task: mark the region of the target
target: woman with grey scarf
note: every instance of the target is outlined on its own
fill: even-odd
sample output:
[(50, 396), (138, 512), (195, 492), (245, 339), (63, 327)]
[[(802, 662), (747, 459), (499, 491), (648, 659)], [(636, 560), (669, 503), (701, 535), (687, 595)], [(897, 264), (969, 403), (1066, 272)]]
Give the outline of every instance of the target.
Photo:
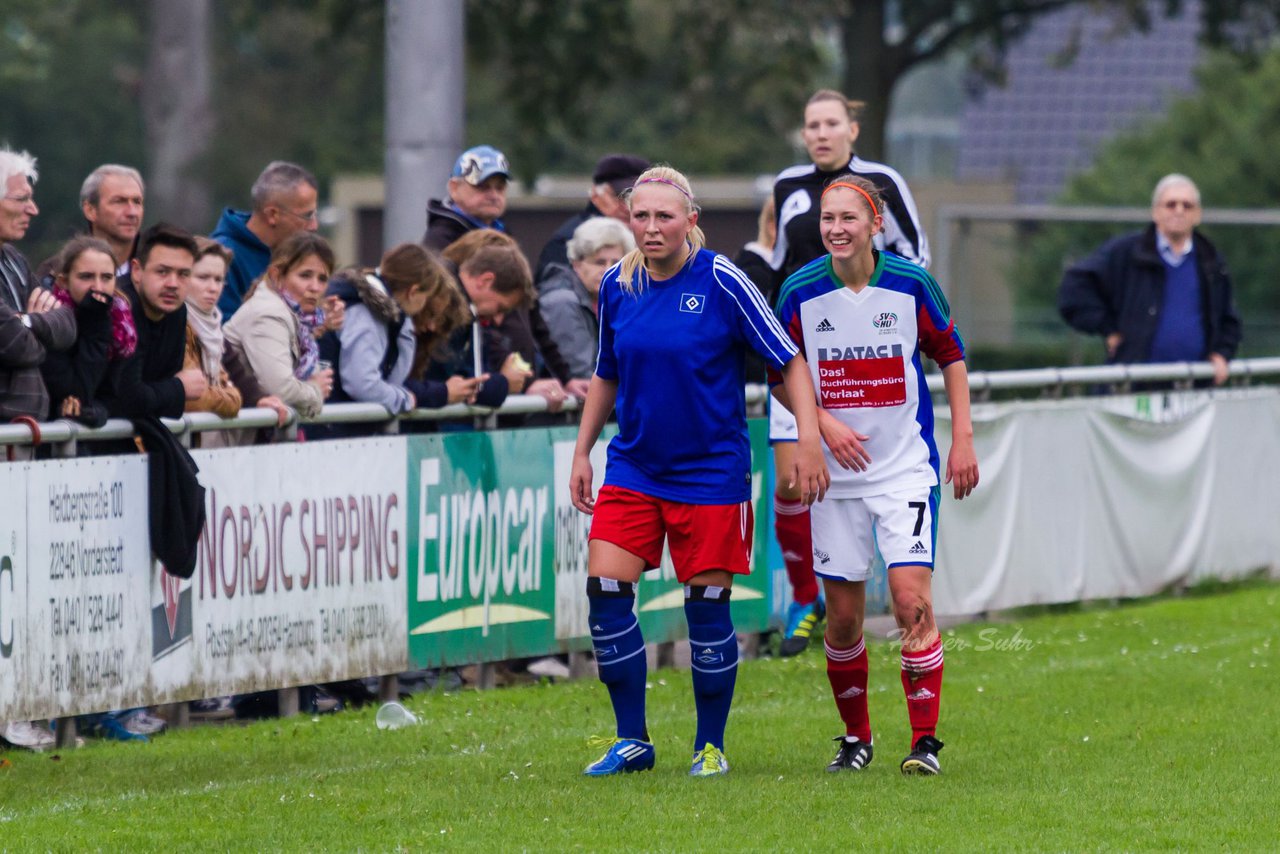
[[(241, 393), (231, 381), (222, 363), (225, 346), (221, 313), (217, 306), (232, 258), (231, 250), (208, 238), (198, 237), (199, 254), (194, 265), (187, 298), (188, 324), (184, 368), (199, 368), (206, 375), (207, 391), (199, 399), (187, 402), (186, 411), (211, 411), (223, 418), (235, 418), (242, 405)], [(288, 410), (277, 397), (267, 396), (257, 401), (257, 406), (276, 409), (282, 425), (287, 420)]]

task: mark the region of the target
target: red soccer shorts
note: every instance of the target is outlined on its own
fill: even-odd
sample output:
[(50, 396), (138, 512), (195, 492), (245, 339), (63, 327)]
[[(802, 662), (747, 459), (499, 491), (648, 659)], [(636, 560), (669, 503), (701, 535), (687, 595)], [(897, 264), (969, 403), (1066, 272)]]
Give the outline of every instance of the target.
[(723, 505), (699, 505), (674, 502), (615, 486), (605, 485), (598, 492), (589, 538), (610, 542), (642, 558), (648, 570), (656, 568), (661, 564), (664, 536), (668, 542), (677, 578), (682, 584), (706, 570), (724, 570), (736, 574), (749, 574), (754, 520), (750, 501)]

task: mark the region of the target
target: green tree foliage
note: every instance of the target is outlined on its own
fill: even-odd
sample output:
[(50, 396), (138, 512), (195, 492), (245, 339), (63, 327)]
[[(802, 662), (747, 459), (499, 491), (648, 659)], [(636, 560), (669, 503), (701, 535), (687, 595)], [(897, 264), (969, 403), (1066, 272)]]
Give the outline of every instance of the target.
[[(1280, 166), (1270, 146), (1280, 134), (1280, 51), (1271, 51), (1245, 66), (1225, 53), (1212, 56), (1198, 72), (1198, 94), (1175, 102), (1166, 117), (1111, 142), (1099, 154), (1092, 168), (1074, 179), (1060, 198), (1062, 204), (1149, 207), (1154, 184), (1165, 174), (1181, 171), (1197, 182), (1206, 208), (1273, 208), (1280, 197)], [(1246, 327), (1246, 344), (1252, 330), (1264, 335), (1280, 310), (1280, 288), (1275, 287), (1275, 271), (1280, 263), (1280, 235), (1274, 227), (1208, 225), (1200, 229), (1220, 248), (1231, 270)], [(1025, 243), (1015, 268), (1020, 310), (1053, 305), (1063, 268), (1123, 230), (1114, 226), (1061, 224), (1045, 227)]]
[(220, 0), (215, 5), (215, 75), (214, 100), (218, 123), (209, 169), (214, 198), (240, 208), (248, 207), (251, 182), (268, 162), (278, 159), (292, 160), (315, 172), (323, 185), (340, 172), (381, 172), (383, 157), (384, 97), (384, 10), (383, 3), (333, 0), (261, 3), (250, 0)]
[(34, 191), (42, 214), (35, 218), (22, 247), (34, 264), (51, 254), (61, 242), (84, 226), (77, 202), (80, 186), (89, 170), (104, 162), (141, 163), (144, 155), (144, 134), (137, 96), (145, 54), (145, 35), (140, 26), (143, 1), (97, 2), (90, 0), (13, 0), (0, 15), (0, 143), (31, 152), (37, 158), (40, 179)]
[(533, 0), (480, 0), (468, 4), (468, 141), (491, 141), (513, 156), (513, 166), (524, 178), (542, 172), (583, 172), (604, 152), (626, 150), (700, 173), (772, 171), (795, 156), (787, 135), (800, 124), (800, 104), (815, 84), (830, 77), (832, 55), (822, 50), (809, 27), (778, 26), (795, 4), (734, 0), (676, 5), (658, 0), (634, 0), (628, 3), (600, 3), (584, 0), (544, 3)]

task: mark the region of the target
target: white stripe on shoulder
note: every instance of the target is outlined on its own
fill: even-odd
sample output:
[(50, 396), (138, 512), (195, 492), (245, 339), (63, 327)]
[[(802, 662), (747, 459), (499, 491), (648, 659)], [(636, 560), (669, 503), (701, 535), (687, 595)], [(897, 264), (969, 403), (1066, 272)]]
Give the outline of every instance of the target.
[(723, 271), (730, 275), (747, 294), (761, 314), (773, 318), (773, 313), (760, 290), (745, 272), (735, 266), (727, 256), (716, 254), (713, 264), (715, 268)]
[[(768, 309), (757, 287), (723, 255), (716, 254), (713, 265), (713, 277), (717, 283), (735, 302), (760, 343), (768, 348), (776, 363), (783, 366), (798, 353), (798, 348), (782, 328), (780, 322)], [(746, 305), (741, 297), (746, 294)]]
[(849, 165), (850, 171), (856, 174), (876, 173), (885, 175), (891, 178), (901, 187), (906, 187), (906, 183), (901, 174), (888, 165), (863, 159), (855, 155)]
[(806, 175), (813, 174), (816, 169), (815, 165), (811, 163), (809, 164), (800, 164), (786, 168), (779, 173), (775, 179), (775, 184), (780, 181), (795, 178), (802, 177)]

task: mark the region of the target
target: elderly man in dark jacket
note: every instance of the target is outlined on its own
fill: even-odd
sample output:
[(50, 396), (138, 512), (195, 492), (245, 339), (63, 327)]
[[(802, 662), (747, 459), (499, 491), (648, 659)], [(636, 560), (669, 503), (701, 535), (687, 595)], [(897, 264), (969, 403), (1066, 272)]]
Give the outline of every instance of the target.
[(1184, 175), (1172, 174), (1160, 179), (1153, 194), (1152, 225), (1141, 231), (1116, 238), (1067, 271), (1060, 286), (1058, 305), (1064, 320), (1082, 332), (1104, 336), (1110, 363), (1211, 362), (1216, 386), (1224, 382), (1229, 376), (1228, 361), (1235, 356), (1241, 337), (1241, 326), (1226, 265), (1211, 242), (1195, 230), (1201, 219), (1200, 194), (1194, 183)]
[(29, 417), (39, 421), (48, 417), (49, 397), (39, 369), (48, 350), (64, 350), (73, 344), (76, 336), (75, 318), (71, 309), (60, 306), (48, 290), (36, 286), (26, 258), (11, 244), (24, 237), (31, 220), (39, 212), (33, 197), (33, 185), (37, 177), (34, 158), (26, 153), (0, 149), (0, 186), (4, 190), (0, 202), (0, 420), (6, 422), (19, 417)]

